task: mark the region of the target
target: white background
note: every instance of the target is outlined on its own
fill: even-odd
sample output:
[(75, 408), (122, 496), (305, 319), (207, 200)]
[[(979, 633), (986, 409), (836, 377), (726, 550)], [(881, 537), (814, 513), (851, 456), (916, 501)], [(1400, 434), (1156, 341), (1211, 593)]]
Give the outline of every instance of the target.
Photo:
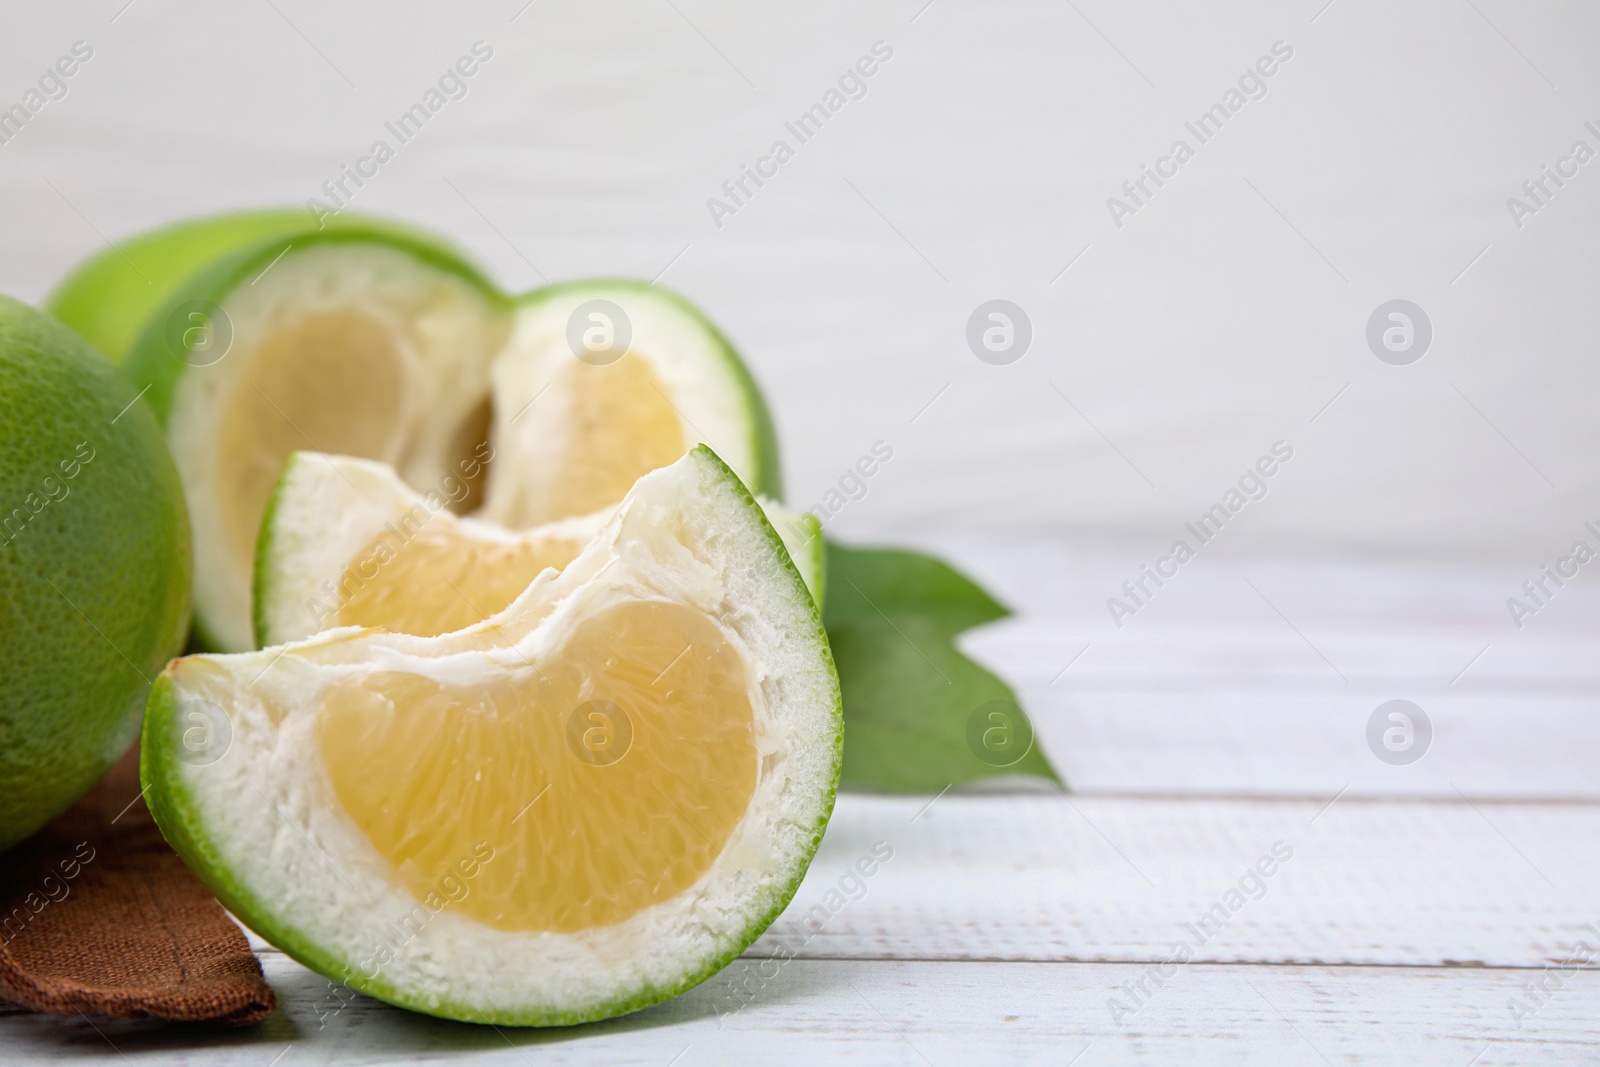
[[(1208, 552), (1335, 550), (1441, 561), (1483, 559), (1528, 573), (1562, 553), (1600, 511), (1600, 390), (1592, 238), (1600, 205), (1600, 160), (1590, 164), (1519, 231), (1505, 200), (1566, 151), (1600, 110), (1594, 49), (1600, 14), (1592, 4), (1461, 0), (1203, 4), (951, 0), (783, 5), (694, 0), (379, 5), (256, 0), (230, 4), (111, 0), (103, 4), (8, 5), (0, 38), (0, 106), (10, 106), (79, 38), (95, 56), (0, 154), (0, 291), (37, 301), (73, 262), (128, 234), (194, 213), (304, 200), (360, 154), (479, 38), (495, 57), (355, 198), (356, 209), (405, 216), (454, 236), (511, 290), (592, 274), (656, 276), (700, 303), (744, 351), (776, 410), (793, 504), (808, 506), (880, 438), (896, 456), (831, 526), (846, 539), (1135, 534), (1123, 562), (1134, 569), (1281, 438), (1296, 456)], [(1278, 39), (1295, 55), (1147, 206), (1116, 228), (1105, 201), (1156, 157)], [(705, 201), (756, 157), (879, 39), (895, 56), (736, 216), (715, 227)], [(1413, 299), (1431, 316), (1436, 338), (1419, 364), (1389, 367), (1366, 348), (1366, 318), (1391, 298)], [(1021, 304), (1034, 324), (1031, 350), (1010, 367), (979, 363), (963, 338), (969, 313), (996, 296)]]

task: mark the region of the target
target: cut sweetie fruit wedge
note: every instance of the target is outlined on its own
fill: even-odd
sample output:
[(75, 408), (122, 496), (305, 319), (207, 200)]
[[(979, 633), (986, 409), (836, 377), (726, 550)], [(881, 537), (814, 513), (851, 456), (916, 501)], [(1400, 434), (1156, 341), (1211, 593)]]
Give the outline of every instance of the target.
[(350, 227), (256, 245), (210, 265), (184, 283), (148, 324), (124, 367), (162, 422), (188, 499), (195, 551), (194, 596), (197, 638), (210, 647), (236, 651), (252, 648), (250, 585), (256, 537), (268, 497), (289, 452), (315, 448), (390, 462), (410, 484), (427, 486), (470, 469), (487, 434), (490, 411), (488, 368), (510, 328), (507, 306), (489, 283), (444, 248), (390, 231)]
[(447, 476), (435, 490), (421, 494), (407, 486), (387, 464), (351, 457), (297, 451), (289, 458), (269, 503), (258, 542), (253, 603), (256, 640), (261, 647), (301, 640), (322, 630), (343, 626), (380, 627), (425, 638), (462, 629), (505, 609), (545, 568), (562, 569), (576, 557), (610, 517), (612, 509), (519, 532), (451, 513), (447, 508), (465, 494), (466, 479)]
[(146, 715), (142, 771), (151, 809), (167, 838), (240, 920), (311, 968), (393, 1004), (453, 1019), (516, 1025), (558, 1025), (611, 1017), (672, 997), (719, 970), (760, 934), (793, 896), (831, 811), (841, 754), (839, 692), (817, 609), (772, 527), (740, 481), (708, 449), (641, 479), (591, 542), (559, 573), (547, 570), (491, 620), (434, 638), (347, 627), (253, 654), (191, 656), (173, 662), (155, 684)]
[[(468, 478), (449, 476), (426, 494), (411, 489), (386, 464), (352, 457), (300, 452), (290, 456), (267, 508), (258, 543), (253, 601), (256, 642), (263, 647), (303, 639), (324, 629), (351, 625), (383, 628), (419, 636), (434, 636), (469, 626), (502, 610), (545, 568), (565, 568), (604, 525), (613, 508), (517, 531), (448, 511), (467, 493)], [(757, 498), (815, 599), (821, 604), (825, 553), (817, 519)]]
[(779, 500), (782, 495), (776, 440), (770, 416), (756, 384), (728, 341), (695, 307), (669, 290), (641, 282), (593, 280), (549, 286), (518, 299), (511, 337), (493, 364), (495, 419), (490, 439), (500, 463), (515, 473), (488, 478), (481, 517), (515, 529), (591, 513), (618, 502), (640, 476), (677, 459), (689, 447), (701, 442), (714, 448), (756, 494)]
[[(134, 389), (73, 331), (19, 301), (0, 295), (0, 529), (0, 786), (0, 874), (21, 904), (31, 862), (8, 850), (40, 830), (104, 777), (135, 740), (151, 677), (182, 648), (189, 626), (190, 550), (182, 489), (154, 419), (135, 403)], [(0, 941), (10, 944), (48, 900), (63, 900), (68, 884), (58, 881), (59, 894), (29, 894), (26, 908), (0, 912)]]

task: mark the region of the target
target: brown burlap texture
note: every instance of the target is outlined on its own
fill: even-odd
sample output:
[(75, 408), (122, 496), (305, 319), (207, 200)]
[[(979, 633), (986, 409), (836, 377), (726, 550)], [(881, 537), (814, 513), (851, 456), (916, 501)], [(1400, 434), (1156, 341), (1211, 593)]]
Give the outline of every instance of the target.
[(46, 1013), (252, 1024), (273, 1013), (276, 1001), (244, 936), (209, 892), (165, 843), (139, 795), (136, 748), (87, 796), (33, 838), (0, 857), (0, 1001)]

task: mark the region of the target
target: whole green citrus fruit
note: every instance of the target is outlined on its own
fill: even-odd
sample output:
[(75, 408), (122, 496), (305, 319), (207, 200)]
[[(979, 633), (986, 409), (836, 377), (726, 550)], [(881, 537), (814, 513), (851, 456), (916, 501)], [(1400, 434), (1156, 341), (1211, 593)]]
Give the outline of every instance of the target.
[(0, 850), (24, 839), (86, 792), (125, 751), (137, 734), (146, 691), (167, 660), (181, 650), (189, 622), (190, 551), (188, 522), (180, 483), (154, 418), (121, 373), (67, 327), (20, 302), (0, 295), (0, 680)]

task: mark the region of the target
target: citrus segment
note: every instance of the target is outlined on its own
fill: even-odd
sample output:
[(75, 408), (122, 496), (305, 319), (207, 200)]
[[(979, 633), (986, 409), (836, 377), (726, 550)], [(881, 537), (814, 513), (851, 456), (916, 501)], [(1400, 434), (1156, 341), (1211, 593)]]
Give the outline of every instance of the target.
[(571, 932), (615, 923), (683, 891), (705, 874), (748, 805), (758, 770), (747, 681), (740, 658), (706, 617), (678, 604), (654, 601), (621, 604), (582, 622), (553, 662), (516, 668), (487, 686), (457, 687), (408, 674), (383, 673), (338, 684), (327, 694), (317, 726), (321, 752), (341, 804), (420, 900), (479, 841), (491, 844), (497, 859), (480, 873), (458, 912), (498, 929)]
[(362, 310), (345, 308), (302, 315), (269, 333), (240, 357), (245, 362), (223, 403), (216, 489), (234, 559), (249, 566), (266, 501), (288, 454), (315, 440), (319, 448), (347, 454), (391, 457), (395, 452), (404, 369), (399, 348), (399, 331)]
[(598, 367), (573, 359), (560, 366), (540, 400), (550, 412), (550, 448), (515, 478), (494, 484), (495, 520), (518, 529), (615, 505), (640, 476), (677, 460), (687, 448), (682, 422), (668, 397), (664, 382), (644, 357), (630, 353), (614, 363)]
[(402, 543), (399, 533), (385, 530), (348, 564), (337, 586), (342, 598), (331, 624), (384, 628), (420, 636), (433, 636), (470, 626), (504, 609), (544, 569), (565, 567), (584, 546), (581, 538), (553, 531), (550, 536), (494, 541), (475, 540), (457, 524), (435, 523)]

